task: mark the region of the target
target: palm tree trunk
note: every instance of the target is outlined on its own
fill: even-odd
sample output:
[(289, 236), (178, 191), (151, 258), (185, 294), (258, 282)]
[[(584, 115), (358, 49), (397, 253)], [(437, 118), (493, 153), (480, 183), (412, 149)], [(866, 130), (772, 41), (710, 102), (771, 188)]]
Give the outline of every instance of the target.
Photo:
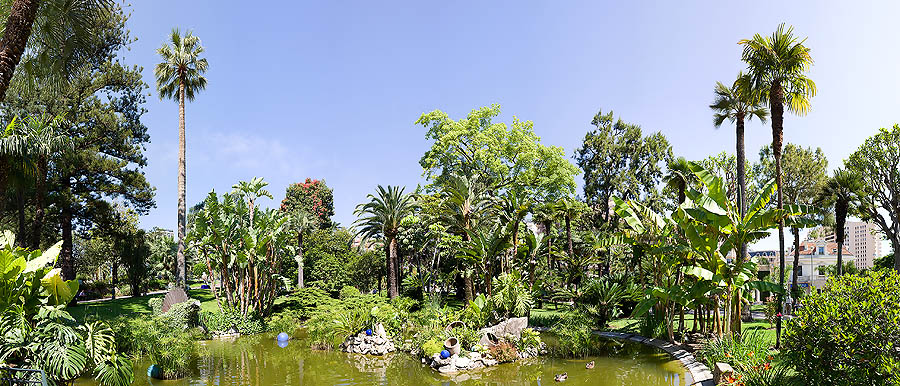
[[(747, 206), (746, 185), (746, 175), (745, 166), (746, 162), (745, 145), (745, 136), (744, 113), (738, 113), (736, 121), (736, 161), (738, 188), (737, 202), (741, 218), (746, 215)], [(742, 330), (740, 314), (741, 316), (740, 301), (738, 299), (737, 314), (739, 316), (734, 318), (732, 328), (738, 336)], [(740, 266), (747, 259), (747, 245), (742, 243), (738, 248), (737, 265)], [(740, 296), (740, 290), (737, 295)]]
[(41, 236), (41, 230), (43, 223), (45, 213), (44, 206), (44, 202), (46, 194), (46, 184), (47, 164), (46, 160), (42, 158), (40, 162), (38, 175), (35, 184), (35, 192), (34, 199), (35, 211), (32, 225), (31, 244), (31, 248), (36, 250), (40, 248)]
[(389, 241), (388, 268), (389, 274), (388, 283), (389, 287), (388, 289), (389, 297), (393, 299), (399, 296), (399, 287), (398, 282), (399, 280), (397, 267), (398, 253), (398, 245), (396, 237), (391, 237)]
[(176, 285), (186, 289), (186, 270), (185, 247), (184, 243), (186, 223), (185, 186), (186, 181), (185, 124), (185, 86), (182, 81), (179, 87), (179, 151), (178, 178), (178, 190), (177, 227), (178, 237), (176, 262), (177, 270)]
[(846, 223), (847, 207), (846, 203), (842, 201), (838, 201), (835, 208), (836, 216), (835, 234), (838, 247), (837, 264), (837, 276), (841, 276), (843, 273), (842, 250), (845, 237), (844, 227)]
[[(798, 281), (799, 261), (800, 257), (799, 250), (799, 229), (795, 227), (790, 228), (794, 238), (794, 254), (792, 274), (791, 289), (790, 293), (793, 299), (797, 299), (797, 293), (799, 292)], [(812, 276), (812, 271), (808, 275)]]
[(39, 0), (15, 0), (12, 5), (5, 24), (5, 28), (3, 36), (0, 40), (0, 101), (3, 101), (12, 79), (16, 67), (20, 61), (25, 49), (31, 33), (33, 24), (40, 4)]
[[(783, 210), (783, 203), (782, 156), (783, 134), (783, 90), (779, 80), (775, 80), (772, 84), (769, 93), (773, 142), (772, 148), (775, 161), (777, 192), (777, 209)], [(779, 219), (778, 224), (779, 248), (779, 284), (782, 289), (784, 286), (784, 273), (785, 263), (784, 240), (784, 223), (783, 219)], [(782, 323), (779, 317), (776, 324), (776, 349), (780, 348)], [(784, 300), (784, 294), (778, 294), (779, 313), (783, 310)]]

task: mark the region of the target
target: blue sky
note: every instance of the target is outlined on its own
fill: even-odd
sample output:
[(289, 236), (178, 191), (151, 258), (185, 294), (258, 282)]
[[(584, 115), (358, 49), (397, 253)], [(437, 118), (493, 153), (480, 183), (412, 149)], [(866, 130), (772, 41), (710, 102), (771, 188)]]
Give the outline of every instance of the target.
[[(900, 121), (900, 75), (895, 23), (899, 2), (753, 2), (554, 2), (506, 1), (403, 2), (339, 1), (316, 2), (274, 1), (247, 3), (212, 1), (141, 0), (133, 3), (129, 28), (138, 40), (124, 56), (127, 63), (141, 65), (152, 93), (144, 120), (150, 131), (147, 177), (157, 189), (157, 207), (141, 219), (142, 227), (176, 227), (177, 104), (157, 99), (152, 69), (158, 59), (155, 53), (173, 27), (193, 30), (207, 50), (209, 87), (187, 106), (187, 204), (199, 203), (211, 189), (226, 192), (234, 182), (260, 176), (269, 182), (277, 204), (288, 184), (308, 177), (324, 179), (335, 192), (335, 220), (347, 226), (354, 220), (352, 210), (379, 184), (414, 186), (422, 181), (418, 160), (428, 148), (423, 127), (412, 124), (422, 113), (440, 108), (458, 119), (473, 108), (501, 103), (506, 123), (514, 116), (531, 121), (544, 143), (563, 147), (570, 156), (579, 145), (599, 108), (667, 136), (677, 154), (694, 160), (735, 147), (733, 129), (713, 129), (709, 107), (715, 81), (730, 82), (743, 67), (737, 41), (757, 33), (770, 34), (781, 21), (793, 24), (798, 35), (807, 36), (815, 63), (809, 75), (820, 89), (808, 116), (785, 118), (785, 141), (823, 148), (833, 169), (875, 130)], [(768, 125), (748, 124), (747, 155), (755, 160), (758, 149), (772, 139)]]

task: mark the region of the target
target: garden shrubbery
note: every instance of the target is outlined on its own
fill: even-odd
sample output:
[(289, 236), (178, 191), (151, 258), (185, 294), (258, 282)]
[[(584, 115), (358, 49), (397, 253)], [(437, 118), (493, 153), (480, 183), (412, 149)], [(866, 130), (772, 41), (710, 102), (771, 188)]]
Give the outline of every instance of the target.
[(258, 334), (266, 331), (264, 320), (254, 314), (243, 316), (238, 310), (231, 308), (224, 308), (218, 311), (201, 311), (199, 316), (201, 324), (209, 331), (222, 333), (237, 332), (243, 335), (249, 335)]
[(787, 325), (784, 336), (785, 358), (809, 384), (830, 385), (900, 385), (900, 275), (892, 270), (882, 271), (870, 271), (861, 275), (851, 275), (833, 279), (822, 290), (812, 292), (804, 301), (805, 305)]

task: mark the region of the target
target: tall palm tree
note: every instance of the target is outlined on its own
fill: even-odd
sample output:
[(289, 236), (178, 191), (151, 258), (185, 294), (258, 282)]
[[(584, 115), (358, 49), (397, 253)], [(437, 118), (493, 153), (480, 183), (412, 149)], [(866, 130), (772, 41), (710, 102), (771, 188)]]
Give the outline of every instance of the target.
[(405, 188), (393, 186), (383, 187), (379, 184), (376, 189), (377, 195), (368, 194), (369, 202), (357, 206), (353, 213), (360, 218), (353, 224), (360, 227), (357, 234), (364, 239), (379, 237), (383, 239), (386, 250), (388, 289), (389, 297), (393, 299), (399, 296), (399, 257), (397, 237), (400, 231), (400, 224), (403, 219), (412, 213), (414, 205), (413, 196), (404, 193)]
[(154, 71), (160, 99), (173, 99), (179, 103), (179, 143), (177, 231), (178, 235), (177, 260), (177, 274), (176, 280), (178, 285), (184, 286), (186, 282), (186, 268), (184, 244), (186, 221), (185, 193), (186, 173), (185, 148), (185, 100), (193, 101), (197, 93), (205, 88), (208, 80), (202, 75), (207, 71), (208, 63), (206, 59), (199, 57), (204, 51), (199, 39), (189, 31), (183, 36), (177, 28), (172, 30), (170, 38), (171, 45), (165, 44), (156, 51), (163, 61), (157, 64)]
[[(769, 111), (752, 91), (750, 76), (739, 72), (737, 79), (730, 88), (718, 81), (714, 90), (715, 96), (714, 103), (709, 107), (714, 111), (713, 122), (715, 127), (719, 128), (727, 120), (735, 124), (736, 130), (736, 167), (738, 191), (736, 196), (738, 209), (741, 216), (745, 216), (747, 208), (746, 187), (746, 174), (745, 167), (746, 163), (745, 144), (745, 120), (751, 120), (755, 117), (765, 124)], [(747, 255), (747, 245), (741, 245), (739, 249), (738, 264), (742, 264)]]
[[(787, 27), (782, 22), (772, 36), (767, 37), (757, 34), (752, 38), (738, 41), (743, 46), (742, 59), (747, 64), (749, 76), (748, 85), (763, 102), (768, 102), (771, 113), (771, 123), (773, 140), (772, 145), (775, 161), (777, 192), (777, 207), (780, 212), (783, 208), (781, 157), (783, 140), (783, 117), (785, 105), (789, 111), (799, 115), (805, 115), (810, 109), (810, 98), (816, 94), (816, 84), (805, 75), (813, 62), (809, 48), (804, 45), (806, 39), (800, 40), (793, 35), (793, 27)], [(784, 286), (784, 221), (780, 220), (778, 228), (779, 240), (779, 271), (780, 285)], [(781, 318), (776, 322), (776, 347), (780, 347)], [(783, 296), (779, 295), (779, 305), (783, 304)]]
[(746, 160), (744, 139), (745, 135), (745, 120), (751, 120), (755, 117), (762, 122), (766, 122), (768, 115), (768, 110), (751, 91), (750, 86), (750, 77), (740, 72), (738, 77), (730, 88), (718, 81), (714, 90), (715, 96), (714, 103), (709, 107), (714, 111), (713, 122), (715, 127), (719, 128), (727, 120), (735, 124), (736, 128), (736, 158), (738, 187), (737, 202), (741, 215), (746, 214), (746, 175), (745, 170)]
[(845, 229), (846, 219), (848, 215), (853, 213), (858, 204), (859, 198), (858, 194), (863, 188), (863, 184), (860, 178), (856, 175), (844, 169), (839, 169), (835, 171), (833, 178), (829, 179), (819, 196), (817, 200), (820, 205), (834, 205), (835, 225), (835, 237), (838, 245), (837, 252), (837, 276), (842, 275), (843, 266), (842, 255), (845, 238)]

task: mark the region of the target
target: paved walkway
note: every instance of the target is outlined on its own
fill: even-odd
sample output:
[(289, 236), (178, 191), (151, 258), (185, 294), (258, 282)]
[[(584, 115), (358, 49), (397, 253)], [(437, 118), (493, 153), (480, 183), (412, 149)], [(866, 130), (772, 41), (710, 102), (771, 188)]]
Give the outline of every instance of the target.
[[(95, 299), (85, 300), (78, 300), (77, 303), (80, 304), (89, 304), (101, 302), (111, 300), (115, 300), (131, 298), (133, 297), (130, 295), (125, 295), (123, 296), (119, 296), (114, 299), (110, 297), (106, 298)], [(167, 293), (169, 290), (159, 290), (157, 291), (152, 291), (148, 292), (143, 296), (140, 297)]]

